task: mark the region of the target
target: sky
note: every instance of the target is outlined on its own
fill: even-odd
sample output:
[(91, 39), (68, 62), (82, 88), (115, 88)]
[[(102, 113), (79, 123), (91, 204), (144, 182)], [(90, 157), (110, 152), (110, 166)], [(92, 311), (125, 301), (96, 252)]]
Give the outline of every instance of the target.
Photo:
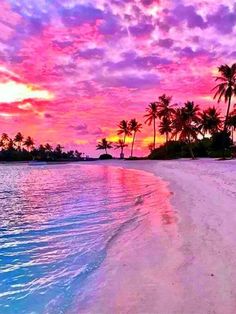
[[(36, 143), (50, 143), (54, 145), (60, 143), (67, 149), (76, 149), (90, 155), (94, 155), (97, 141), (105, 136), (112, 141), (117, 141), (117, 126), (120, 120), (135, 118), (143, 123), (144, 119), (145, 109), (150, 102), (157, 100), (158, 96), (164, 93), (173, 97), (173, 103), (180, 105), (188, 100), (193, 101), (202, 108), (214, 104), (219, 107), (225, 108), (223, 103), (218, 105), (212, 98), (214, 84), (214, 77), (217, 73), (217, 67), (222, 64), (235, 62), (236, 56), (235, 38), (236, 34), (236, 4), (230, 0), (68, 0), (0, 0), (0, 133), (6, 132), (12, 137), (19, 131), (34, 138)], [(144, 124), (142, 133), (138, 134), (135, 150), (136, 156), (144, 153), (148, 144), (152, 142), (152, 129)], [(163, 139), (159, 136), (157, 141), (161, 143)]]

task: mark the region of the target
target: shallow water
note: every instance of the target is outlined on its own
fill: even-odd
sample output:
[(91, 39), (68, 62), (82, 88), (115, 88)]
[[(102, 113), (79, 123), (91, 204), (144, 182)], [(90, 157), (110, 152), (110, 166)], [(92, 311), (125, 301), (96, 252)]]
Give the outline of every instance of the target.
[(125, 228), (134, 225), (141, 224), (152, 208), (158, 209), (156, 194), (158, 190), (157, 182), (155, 177), (138, 171), (105, 166), (72, 164), (62, 165), (30, 166), (26, 165), (0, 165), (0, 312), (5, 314), (14, 313), (66, 313), (75, 298), (85, 289), (94, 290), (91, 282), (86, 286), (89, 275), (98, 270), (106, 258), (109, 249), (122, 232), (134, 233), (136, 228)]

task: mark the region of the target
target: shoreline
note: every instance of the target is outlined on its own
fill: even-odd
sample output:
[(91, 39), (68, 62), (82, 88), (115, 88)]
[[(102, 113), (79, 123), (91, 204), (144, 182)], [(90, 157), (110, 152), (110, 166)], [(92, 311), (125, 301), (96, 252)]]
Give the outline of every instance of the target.
[(169, 196), (166, 200), (166, 205), (171, 207), (178, 217), (174, 222), (162, 227), (162, 238), (158, 238), (157, 225), (153, 224), (144, 240), (140, 238), (128, 242), (122, 251), (118, 245), (125, 242), (125, 233), (111, 249), (108, 256), (109, 262), (105, 262), (100, 273), (94, 273), (92, 280), (100, 275), (103, 280), (96, 300), (88, 311), (80, 309), (80, 313), (150, 313), (171, 314), (176, 313), (197, 314), (201, 313), (234, 314), (236, 306), (236, 288), (234, 282), (236, 275), (236, 253), (234, 249), (236, 238), (235, 230), (236, 226), (235, 201), (236, 191), (235, 179), (236, 161), (218, 161), (210, 159), (205, 160), (149, 161), (101, 161), (96, 164), (120, 167), (145, 171), (157, 175), (157, 181), (161, 179), (169, 190)]

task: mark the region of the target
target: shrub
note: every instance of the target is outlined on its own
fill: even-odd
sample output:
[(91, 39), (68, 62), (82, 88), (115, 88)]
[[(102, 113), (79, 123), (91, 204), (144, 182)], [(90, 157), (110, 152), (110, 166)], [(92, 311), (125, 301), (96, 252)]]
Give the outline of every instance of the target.
[(99, 159), (103, 160), (112, 159), (113, 158), (112, 155), (108, 154), (101, 154), (99, 158)]
[(162, 145), (151, 152), (149, 156), (147, 157), (150, 159), (173, 159), (182, 157), (182, 149), (183, 143), (178, 141), (170, 141), (163, 145)]

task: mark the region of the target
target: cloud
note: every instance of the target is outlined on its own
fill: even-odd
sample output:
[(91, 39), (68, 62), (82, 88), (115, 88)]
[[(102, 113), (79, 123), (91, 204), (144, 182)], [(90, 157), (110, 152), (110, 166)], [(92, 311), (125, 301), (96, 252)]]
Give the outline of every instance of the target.
[(75, 131), (76, 130), (77, 135), (86, 135), (90, 132), (88, 132), (88, 128), (87, 124), (83, 123), (84, 124), (80, 124), (76, 126), (71, 126), (71, 129), (72, 127)]
[(160, 39), (158, 42), (159, 46), (166, 48), (171, 48), (174, 43), (174, 41), (172, 39), (168, 38), (164, 39)]
[(103, 49), (97, 48), (94, 48), (90, 49), (82, 50), (78, 51), (77, 55), (82, 58), (87, 59), (101, 59), (103, 58), (105, 53)]
[[(0, 109), (1, 113), (0, 122), (3, 129), (11, 133), (20, 125), (24, 131), (45, 142), (50, 137), (52, 142), (61, 142), (64, 147), (68, 142), (68, 131), (71, 135), (71, 143), (75, 143), (78, 135), (88, 139), (88, 150), (94, 151), (93, 143), (95, 138), (113, 134), (119, 116), (129, 119), (135, 117), (142, 122), (145, 106), (162, 93), (171, 94), (175, 102), (182, 102), (189, 97), (210, 102), (213, 83), (212, 74), (221, 63), (232, 63), (235, 59), (236, 53), (233, 39), (236, 35), (235, 18), (236, 9), (232, 1), (190, 0), (97, 0), (52, 0), (1, 0), (0, 5), (2, 20), (0, 24), (0, 86), (1, 98)], [(141, 137), (147, 138), (150, 134), (150, 130), (145, 125)]]
[(188, 25), (189, 28), (193, 28), (198, 27), (202, 29), (206, 28), (207, 26), (206, 22), (203, 19), (201, 15), (196, 12), (196, 8), (194, 6), (190, 5), (190, 6), (179, 5), (177, 6), (176, 6), (172, 13), (173, 15), (178, 21), (180, 24), (182, 21), (186, 21)]
[(162, 57), (158, 55), (151, 54), (147, 56), (139, 56), (135, 53), (131, 51), (129, 51), (122, 54), (123, 59), (121, 61), (117, 62), (108, 62), (104, 65), (110, 70), (114, 71), (118, 71), (124, 69), (131, 68), (144, 69), (153, 68), (162, 65), (167, 65), (171, 63), (169, 59)]
[(61, 18), (63, 22), (66, 26), (73, 27), (79, 26), (83, 24), (90, 23), (95, 23), (97, 20), (101, 19), (101, 21), (104, 17), (104, 15), (103, 11), (92, 6), (82, 5), (76, 5), (72, 7), (62, 7), (59, 12), (60, 12)]
[(111, 87), (125, 87), (129, 89), (140, 89), (138, 88), (146, 89), (154, 87), (160, 84), (160, 77), (154, 74), (144, 74), (140, 76), (129, 75), (121, 76), (115, 76), (107, 78), (104, 78), (103, 81), (104, 86)]
[(225, 34), (232, 33), (233, 29), (236, 24), (236, 7), (232, 12), (227, 6), (223, 5), (220, 5), (217, 11), (214, 13), (207, 16), (208, 25), (211, 26), (215, 27), (219, 33)]
[(150, 34), (155, 28), (155, 26), (151, 24), (139, 23), (141, 24), (137, 24), (134, 26), (129, 27), (129, 30), (132, 35), (136, 37), (141, 37), (150, 35)]

